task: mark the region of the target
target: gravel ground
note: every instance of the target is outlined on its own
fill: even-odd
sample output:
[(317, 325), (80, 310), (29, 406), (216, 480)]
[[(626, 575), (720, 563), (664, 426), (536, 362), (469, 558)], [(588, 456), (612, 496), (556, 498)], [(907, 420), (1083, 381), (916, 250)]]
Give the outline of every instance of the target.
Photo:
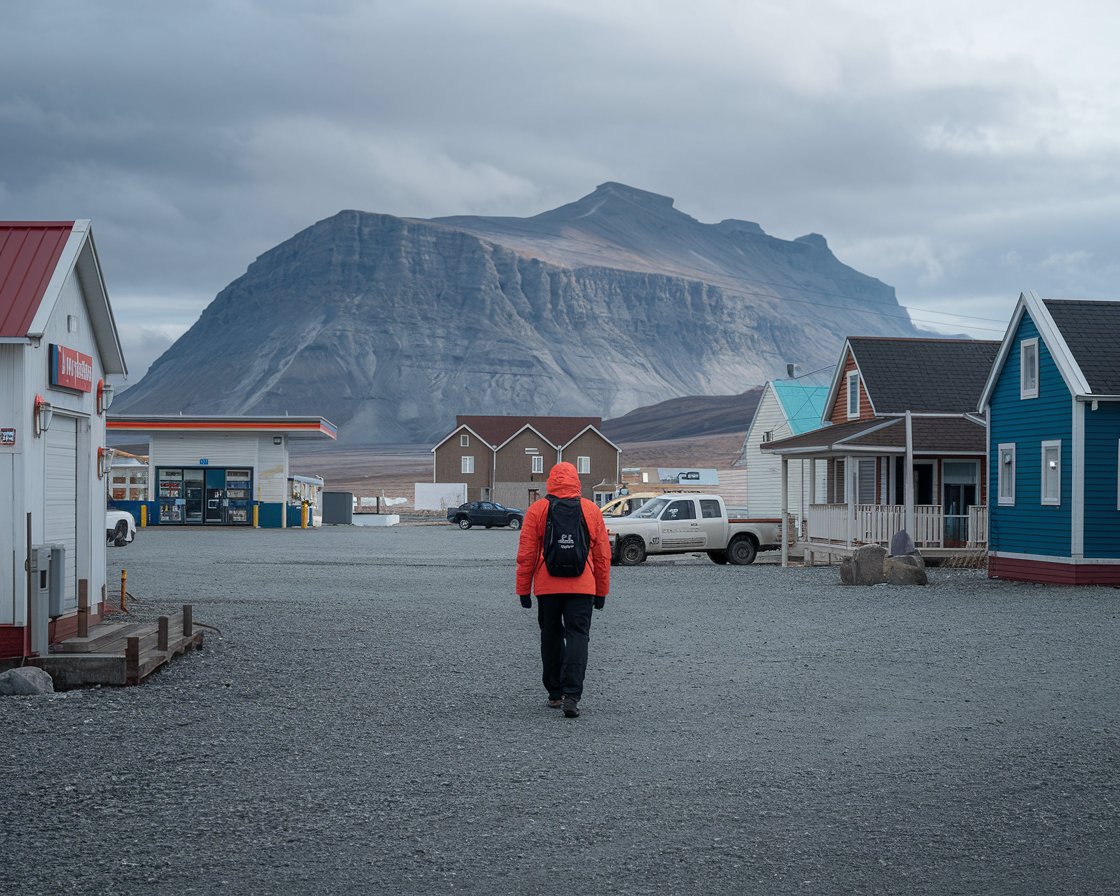
[(152, 617), (191, 601), (196, 621), (211, 624), (204, 650), (177, 659), (142, 686), (0, 700), (0, 739), (6, 808), (0, 893), (166, 894), (571, 893), (1115, 894), (1120, 891), (1120, 663), (1120, 589), (1058, 588), (988, 581), (980, 571), (933, 570), (926, 589), (842, 588), (836, 568), (718, 567), (703, 558), (660, 559), (615, 571), (612, 595), (594, 621), (583, 716), (573, 721), (546, 707), (540, 680), (535, 612), (521, 610), (513, 594), (515, 532), (444, 526), (279, 531), (142, 531), (135, 545), (110, 550), (110, 582), (126, 567), (135, 616)]

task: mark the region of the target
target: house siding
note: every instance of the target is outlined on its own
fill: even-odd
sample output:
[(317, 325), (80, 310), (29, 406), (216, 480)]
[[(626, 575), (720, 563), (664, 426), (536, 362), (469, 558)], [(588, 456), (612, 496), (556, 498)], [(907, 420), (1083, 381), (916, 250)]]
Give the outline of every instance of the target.
[[(1071, 552), (1072, 467), (1073, 461), (1072, 428), (1072, 399), (1050, 352), (1029, 315), (1025, 312), (1013, 338), (1012, 347), (994, 388), (990, 402), (989, 469), (998, 470), (998, 445), (1013, 442), (1016, 446), (1015, 505), (999, 505), (998, 500), (989, 500), (989, 546), (991, 551), (1050, 556), (1069, 556)], [(1041, 501), (1041, 442), (1061, 440), (1061, 503), (1057, 506), (1042, 506)], [(1037, 398), (1020, 399), (1020, 341), (1039, 336), (1039, 394)], [(998, 481), (993, 476), (992, 489), (998, 489)]]
[[(526, 489), (531, 487), (531, 483), (540, 483), (542, 496), (549, 471), (556, 462), (557, 449), (534, 431), (527, 429), (518, 434), (497, 451), (495, 463), (495, 485), (513, 483), (524, 484)], [(543, 459), (543, 473), (532, 474), (532, 455), (526, 453), (526, 449), (535, 449)], [(524, 504), (526, 492), (519, 489), (520, 501)]]
[[(848, 402), (848, 373), (858, 370), (855, 359), (849, 351), (846, 357), (835, 401), (829, 413), (829, 420), (834, 424), (848, 423), (850, 419), (847, 414)], [(861, 376), (859, 382), (859, 419), (863, 420), (870, 419), (874, 416), (869, 398)]]
[(587, 456), (590, 460), (590, 473), (580, 475), (582, 495), (589, 500), (593, 498), (594, 486), (605, 480), (609, 482), (617, 482), (619, 474), (619, 456), (617, 450), (595, 431), (588, 430), (563, 447), (561, 460), (569, 462), (578, 467), (577, 460), (578, 456)]
[(1120, 443), (1120, 402), (1099, 403), (1095, 412), (1090, 405), (1084, 405), (1085, 425), (1085, 467), (1084, 556), (1088, 558), (1120, 558), (1120, 512), (1117, 508), (1118, 494), (1118, 447)]
[[(438, 447), (434, 450), (434, 469), (433, 482), (456, 483), (465, 483), (467, 487), (467, 501), (482, 500), (482, 489), (490, 487), (490, 476), (493, 459), (493, 451), (487, 444), (464, 427), (460, 427)], [(462, 456), (474, 456), (474, 474), (462, 474), (461, 469), (461, 460)], [(460, 447), (460, 438), (461, 434), (467, 434), (470, 444), (466, 447)]]

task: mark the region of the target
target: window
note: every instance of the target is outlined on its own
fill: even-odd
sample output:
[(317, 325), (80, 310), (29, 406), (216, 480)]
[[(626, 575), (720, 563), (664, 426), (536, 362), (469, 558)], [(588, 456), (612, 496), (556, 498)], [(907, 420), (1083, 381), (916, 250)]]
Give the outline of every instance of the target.
[(859, 380), (859, 375), (858, 371), (852, 371), (847, 374), (847, 417), (850, 419), (858, 418), (860, 411)]
[(532, 455), (532, 466), (531, 471), (535, 474), (543, 473), (543, 462), (544, 460), (542, 455)]
[(580, 474), (590, 474), (590, 456), (577, 456), (577, 472)]
[(769, 430), (764, 432), (762, 438), (762, 442), (765, 443), (773, 441), (773, 430)]
[(1000, 443), (998, 447), (998, 466), (996, 470), (998, 491), (998, 505), (1015, 505), (1015, 479), (1016, 447), (1015, 443)]
[(1041, 505), (1058, 506), (1061, 502), (1061, 441), (1043, 441), (1041, 445), (1042, 470), (1041, 479)]
[(461, 456), (461, 474), (474, 474), (474, 456)]
[(1037, 398), (1039, 394), (1039, 338), (1025, 340), (1020, 343), (1020, 372), (1021, 376), (1020, 391), (1021, 399)]
[(690, 500), (677, 500), (669, 504), (662, 517), (662, 521), (673, 521), (695, 519), (694, 503)]
[(461, 434), (460, 439), (460, 447), (469, 447), (470, 442), (468, 434)]
[(701, 513), (702, 518), (709, 519), (716, 519), (721, 518), (720, 506), (718, 501), (711, 499), (700, 499)]

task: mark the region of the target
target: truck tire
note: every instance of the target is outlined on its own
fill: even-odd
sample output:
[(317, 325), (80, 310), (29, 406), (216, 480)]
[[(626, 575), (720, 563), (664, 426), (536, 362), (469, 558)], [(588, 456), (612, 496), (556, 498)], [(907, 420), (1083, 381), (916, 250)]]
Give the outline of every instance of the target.
[(751, 535), (737, 535), (729, 544), (727, 550), (727, 556), (730, 563), (736, 565), (749, 565), (753, 563), (757, 554), (757, 545)]
[(624, 539), (620, 544), (618, 550), (618, 561), (621, 566), (633, 566), (642, 563), (646, 558), (646, 549), (643, 540), (637, 536), (631, 536)]
[(708, 557), (715, 563), (718, 565), (724, 565), (729, 562), (727, 550), (714, 550), (707, 552)]
[(456, 521), (459, 528), (463, 530), (467, 530), (471, 528), (472, 524), (468, 517), (461, 517)]

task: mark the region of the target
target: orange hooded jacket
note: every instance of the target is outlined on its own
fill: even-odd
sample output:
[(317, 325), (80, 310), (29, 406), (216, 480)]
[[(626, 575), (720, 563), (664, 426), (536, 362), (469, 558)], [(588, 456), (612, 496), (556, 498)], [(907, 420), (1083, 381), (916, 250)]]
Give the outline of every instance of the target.
[(537, 594), (579, 594), (608, 596), (610, 584), (610, 549), (608, 533), (600, 510), (594, 503), (581, 497), (581, 486), (576, 468), (569, 462), (561, 462), (552, 467), (547, 482), (547, 493), (560, 498), (580, 497), (581, 505), (590, 536), (590, 550), (583, 573), (578, 577), (557, 578), (550, 575), (544, 563), (542, 547), (549, 505), (547, 498), (536, 500), (526, 512), (521, 531), (517, 558), (516, 593), (520, 595)]

